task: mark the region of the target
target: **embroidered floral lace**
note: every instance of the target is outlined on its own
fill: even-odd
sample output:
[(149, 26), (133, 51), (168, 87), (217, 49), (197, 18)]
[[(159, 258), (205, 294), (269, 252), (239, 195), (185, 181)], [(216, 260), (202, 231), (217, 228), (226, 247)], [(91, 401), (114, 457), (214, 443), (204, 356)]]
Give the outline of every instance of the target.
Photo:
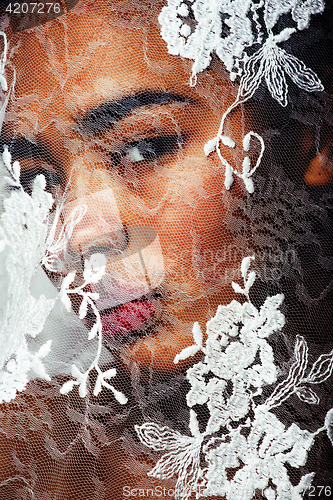
[(0, 204), (0, 499), (77, 500), (144, 498), (255, 500), (295, 500), (333, 497), (333, 310), (332, 303), (333, 237), (333, 5), (330, 0), (105, 0), (98, 2), (83, 0), (55, 20), (13, 33), (14, 2), (3, 7), (1, 22), (2, 56), (0, 62), (1, 107)]

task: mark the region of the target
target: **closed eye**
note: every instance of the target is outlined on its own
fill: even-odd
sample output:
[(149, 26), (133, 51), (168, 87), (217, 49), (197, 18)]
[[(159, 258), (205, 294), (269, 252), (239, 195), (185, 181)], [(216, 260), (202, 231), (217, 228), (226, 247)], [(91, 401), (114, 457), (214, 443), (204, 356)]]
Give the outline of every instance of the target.
[(25, 169), (21, 170), (20, 178), (20, 182), (23, 189), (26, 192), (30, 195), (32, 194), (33, 183), (37, 175), (44, 175), (46, 182), (46, 186), (45, 191), (52, 191), (52, 188), (63, 184), (61, 177), (55, 172), (51, 170), (45, 168), (39, 167), (31, 167), (33, 168)]
[(0, 152), (5, 144), (9, 144), (9, 150), (12, 157), (12, 161), (19, 161), (20, 167), (20, 182), (24, 191), (31, 195), (35, 178), (40, 174), (44, 175), (46, 182), (46, 190), (51, 192), (54, 198), (55, 190), (58, 194), (60, 192), (59, 187), (63, 185), (62, 171), (59, 165), (47, 147), (38, 141), (34, 141), (22, 136), (12, 138), (4, 136), (0, 140)]

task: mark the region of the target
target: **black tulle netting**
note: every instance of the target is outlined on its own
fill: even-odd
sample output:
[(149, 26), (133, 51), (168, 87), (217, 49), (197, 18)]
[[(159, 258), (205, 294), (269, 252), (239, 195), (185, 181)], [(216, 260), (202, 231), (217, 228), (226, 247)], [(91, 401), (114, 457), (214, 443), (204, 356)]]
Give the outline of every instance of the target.
[(212, 2), (208, 0), (159, 1), (147, 0), (81, 0), (64, 15), (35, 27), (15, 32), (14, 13), (2, 6), (0, 80), (2, 91), (1, 125), (0, 314), (0, 500), (119, 500), (137, 497), (148, 498), (254, 500), (294, 500), (333, 497), (333, 274), (333, 5), (331, 0), (263, 0)]

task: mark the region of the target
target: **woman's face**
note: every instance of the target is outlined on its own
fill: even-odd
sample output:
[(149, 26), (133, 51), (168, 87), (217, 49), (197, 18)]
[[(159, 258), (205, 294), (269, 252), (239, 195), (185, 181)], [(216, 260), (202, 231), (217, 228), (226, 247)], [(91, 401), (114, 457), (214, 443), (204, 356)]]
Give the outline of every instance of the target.
[[(118, 301), (107, 296), (100, 309), (105, 336), (121, 345), (121, 356), (127, 364), (134, 362), (162, 371), (169, 370), (177, 353), (193, 343), (192, 328), (196, 320), (204, 326), (220, 303), (228, 303), (233, 297), (231, 286), (243, 255), (230, 251), (233, 243), (231, 232), (225, 221), (230, 200), (244, 195), (236, 180), (230, 191), (225, 191), (223, 169), (215, 155), (205, 156), (204, 145), (216, 135), (222, 114), (235, 98), (231, 84), (213, 71), (207, 72), (199, 81), (195, 89), (189, 86), (191, 70), (181, 59), (169, 55), (157, 28), (129, 29), (117, 26), (117, 18), (106, 9), (77, 16), (74, 9), (66, 17), (18, 35), (19, 47), (13, 59), (16, 76), (14, 97), (8, 109), (8, 122), (5, 128), (6, 141), (12, 140), (12, 154), (21, 163), (21, 181), (28, 191), (33, 175), (44, 173), (48, 188), (58, 201), (66, 189), (65, 204), (61, 217), (63, 223), (77, 206), (84, 205), (87, 211), (69, 239), (65, 260), (80, 255), (84, 260), (108, 248), (108, 239), (113, 238), (113, 252), (106, 253), (108, 264), (106, 270), (113, 280), (111, 288), (124, 298)], [(142, 253), (137, 252), (137, 260), (131, 264), (120, 258), (118, 251), (132, 245), (142, 249), (151, 245), (142, 262)], [(243, 118), (239, 111), (234, 113), (232, 121), (232, 137), (241, 144)], [(237, 149), (221, 151), (235, 163), (239, 154)], [(139, 226), (152, 235), (147, 239), (134, 229)], [(78, 306), (73, 299), (73, 308), (77, 311)]]
[[(94, 299), (109, 357), (89, 368), (89, 395), (83, 399), (78, 373), (91, 353), (85, 330), (84, 347), (74, 344), (83, 314), (78, 292), (71, 295), (72, 314), (55, 307), (50, 316), (55, 325), (54, 343), (69, 340), (59, 347), (61, 367), (49, 384), (37, 378), (3, 411), (4, 431), (0, 433), (1, 468), (20, 480), (24, 470), (28, 471), (27, 489), (36, 478), (36, 490), (58, 498), (124, 498), (129, 484), (138, 495), (139, 485), (175, 485), (176, 476), (160, 479), (150, 473), (159, 457), (140, 442), (134, 426), (151, 422), (187, 439), (198, 438), (192, 414), (196, 414), (204, 437), (204, 426), (213, 414), (208, 406), (217, 393), (215, 408), (222, 413), (229, 403), (235, 414), (209, 440), (228, 444), (228, 434), (244, 427), (244, 440), (252, 418), (269, 391), (245, 378), (241, 380), (238, 369), (247, 363), (248, 352), (233, 338), (226, 362), (236, 368), (232, 379), (211, 377), (212, 372), (199, 370), (205, 359), (192, 356), (176, 365), (173, 360), (185, 347), (193, 345), (193, 324), (198, 321), (203, 332), (219, 306), (243, 299), (233, 292), (231, 282), (243, 282), (240, 272), (242, 259), (252, 254), (246, 247), (262, 250), (263, 264), (267, 248), (281, 252), (301, 249), (296, 262), (280, 262), (287, 279), (285, 304), (288, 315), (286, 329), (280, 335), (281, 316), (267, 316), (267, 329), (277, 334), (272, 341), (281, 370), (271, 369), (274, 348), (264, 339), (265, 329), (255, 315), (251, 331), (238, 327), (231, 304), (226, 320), (231, 322), (230, 334), (248, 331), (249, 347), (255, 355), (249, 370), (254, 373), (263, 367), (268, 386), (292, 364), (293, 335), (304, 335), (308, 324), (316, 330), (321, 316), (300, 306), (293, 286), (300, 295), (305, 288), (296, 274), (302, 272), (301, 252), (311, 240), (317, 253), (316, 220), (320, 231), (326, 216), (303, 187), (294, 195), (302, 182), (319, 189), (331, 178), (327, 171), (323, 177), (320, 167), (328, 162), (329, 148), (311, 161), (309, 170), (306, 159), (314, 144), (312, 133), (306, 142), (295, 122), (289, 117), (290, 111), (272, 116), (273, 127), (266, 125), (267, 158), (257, 171), (262, 190), (245, 205), (244, 184), (236, 177), (230, 190), (224, 189), (225, 170), (215, 152), (206, 157), (203, 146), (217, 135), (222, 116), (236, 98), (237, 90), (216, 63), (198, 77), (196, 87), (190, 87), (191, 63), (169, 54), (157, 26), (132, 15), (115, 14), (108, 0), (81, 2), (66, 15), (44, 25), (10, 36), (6, 77), (14, 83), (6, 113), (1, 142), (9, 146), (14, 160), (20, 160), (22, 186), (30, 194), (35, 176), (43, 174), (54, 202), (48, 223), (55, 222), (55, 241), (65, 229), (67, 244), (53, 257), (58, 269), (44, 268), (50, 280), (60, 290), (72, 271), (76, 272), (71, 290), (85, 283), (89, 263), (105, 269), (105, 275), (85, 286), (85, 293), (98, 292)], [(268, 109), (277, 109), (270, 102), (265, 116), (244, 114), (240, 105), (228, 116), (223, 132), (235, 141), (235, 149), (220, 145), (221, 153), (232, 166), (244, 164), (243, 137), (269, 122)], [(273, 309), (276, 282), (264, 275), (256, 300), (272, 295)], [(115, 374), (114, 383), (95, 393), (101, 370)], [(90, 330), (97, 315), (90, 309), (81, 322)], [(170, 456), (184, 459), (190, 469), (189, 455), (179, 455), (170, 440)], [(222, 394), (213, 391), (208, 402), (201, 405), (200, 396), (215, 386)], [(191, 389), (198, 381), (198, 403), (190, 406)], [(79, 362), (71, 373), (78, 381), (66, 380), (75, 355)], [(253, 349), (254, 328), (259, 337), (260, 352)], [(287, 180), (279, 163), (301, 183)], [(291, 154), (282, 142), (290, 130)], [(81, 211), (81, 219), (71, 228), (70, 218)], [(118, 390), (127, 402), (122, 407), (114, 396)], [(250, 324), (252, 306), (242, 309)], [(238, 465), (230, 469), (228, 480), (234, 479)], [(250, 157), (259, 153), (251, 143)], [(310, 263), (313, 254), (303, 252)], [(208, 441), (201, 441), (202, 446), (209, 450)], [(326, 284), (325, 274), (317, 280)], [(280, 172), (272, 179), (268, 176), (272, 172)]]

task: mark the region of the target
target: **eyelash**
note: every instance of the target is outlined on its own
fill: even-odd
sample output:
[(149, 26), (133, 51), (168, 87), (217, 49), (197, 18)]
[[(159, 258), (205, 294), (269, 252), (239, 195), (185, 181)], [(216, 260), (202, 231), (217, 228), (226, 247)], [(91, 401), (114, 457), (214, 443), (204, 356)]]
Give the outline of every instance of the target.
[[(133, 165), (153, 162), (168, 154), (171, 154), (181, 148), (184, 140), (184, 136), (174, 134), (172, 135), (161, 135), (145, 138), (131, 142), (124, 146), (122, 150), (114, 152), (110, 156), (111, 162), (113, 167), (121, 167), (124, 161)], [(32, 192), (33, 182), (37, 175), (42, 174), (45, 176), (46, 184), (46, 190), (49, 191), (52, 187), (63, 184), (61, 177), (53, 171), (40, 167), (33, 168), (21, 171), (20, 182), (24, 191), (31, 195)]]
[(124, 161), (133, 165), (153, 162), (168, 154), (172, 154), (177, 150), (181, 148), (184, 138), (185, 137), (175, 134), (173, 135), (166, 135), (149, 137), (134, 141), (128, 144), (121, 150), (111, 154), (110, 157), (113, 167), (121, 166)]

